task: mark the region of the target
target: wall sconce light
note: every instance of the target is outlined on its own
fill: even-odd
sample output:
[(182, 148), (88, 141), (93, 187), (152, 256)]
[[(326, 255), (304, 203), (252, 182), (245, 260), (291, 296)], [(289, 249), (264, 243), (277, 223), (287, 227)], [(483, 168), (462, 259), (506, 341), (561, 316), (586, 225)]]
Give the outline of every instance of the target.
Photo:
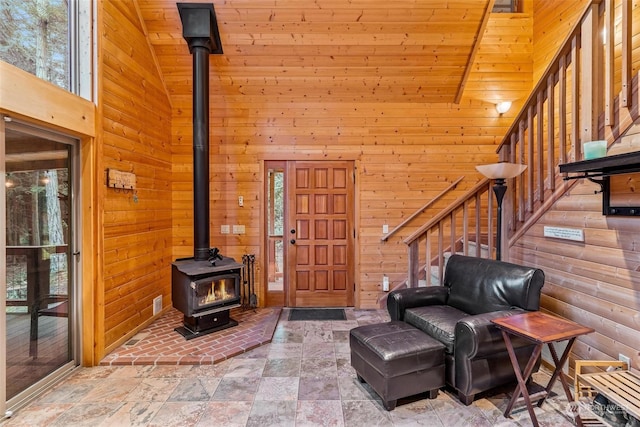
[(499, 114), (503, 114), (509, 111), (510, 108), (512, 104), (510, 101), (504, 101), (497, 104), (496, 105), (496, 110)]
[(528, 165), (504, 162), (500, 162), (492, 164), (476, 166), (476, 169), (486, 177), (494, 180), (493, 190), (497, 201), (497, 219), (496, 242), (496, 259), (501, 261), (502, 227), (502, 203), (506, 190), (506, 180), (516, 177), (526, 170)]

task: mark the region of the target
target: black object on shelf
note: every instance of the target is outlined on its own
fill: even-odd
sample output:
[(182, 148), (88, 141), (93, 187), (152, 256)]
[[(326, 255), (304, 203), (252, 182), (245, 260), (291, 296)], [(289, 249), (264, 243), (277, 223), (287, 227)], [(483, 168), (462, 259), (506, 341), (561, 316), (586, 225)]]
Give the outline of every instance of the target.
[(640, 206), (610, 206), (610, 176), (614, 175), (636, 173), (640, 172), (640, 151), (615, 155), (563, 164), (559, 165), (560, 173), (574, 174), (565, 176), (565, 180), (585, 178), (600, 185), (603, 198), (603, 206), (602, 211), (603, 215), (634, 216), (640, 216)]

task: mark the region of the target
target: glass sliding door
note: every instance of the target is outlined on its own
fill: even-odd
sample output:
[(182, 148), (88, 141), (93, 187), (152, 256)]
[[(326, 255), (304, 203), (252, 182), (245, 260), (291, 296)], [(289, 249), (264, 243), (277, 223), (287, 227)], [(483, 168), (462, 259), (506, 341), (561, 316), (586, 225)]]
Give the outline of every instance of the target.
[(74, 139), (8, 121), (5, 126), (4, 139), (5, 248), (6, 266), (5, 278), (6, 344), (6, 402), (26, 399), (38, 390), (38, 385), (54, 373), (75, 366), (73, 349), (74, 321), (75, 274), (73, 252), (74, 207), (73, 154), (77, 144)]

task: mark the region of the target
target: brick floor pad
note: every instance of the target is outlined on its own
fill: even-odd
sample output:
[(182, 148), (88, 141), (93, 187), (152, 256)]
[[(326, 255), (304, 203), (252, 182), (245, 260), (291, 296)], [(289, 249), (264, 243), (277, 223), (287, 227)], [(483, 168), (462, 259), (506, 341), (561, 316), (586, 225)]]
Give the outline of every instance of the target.
[(240, 354), (270, 342), (277, 324), (281, 312), (279, 308), (265, 308), (252, 310), (232, 309), (230, 313), (232, 319), (239, 321), (237, 326), (188, 340), (173, 329), (183, 325), (183, 314), (177, 310), (172, 308), (147, 327), (109, 354), (99, 363), (102, 365), (210, 365)]

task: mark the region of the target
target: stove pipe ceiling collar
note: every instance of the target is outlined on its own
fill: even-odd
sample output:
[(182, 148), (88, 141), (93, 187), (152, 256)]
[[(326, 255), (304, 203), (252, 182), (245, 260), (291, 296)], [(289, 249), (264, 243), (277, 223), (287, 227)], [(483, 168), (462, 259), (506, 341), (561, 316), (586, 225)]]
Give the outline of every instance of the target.
[(194, 46), (198, 46), (207, 48), (211, 54), (223, 54), (221, 41), (214, 8), (213, 4), (197, 3), (177, 3), (177, 7), (179, 12), (183, 28), (183, 38), (187, 41), (191, 54)]

